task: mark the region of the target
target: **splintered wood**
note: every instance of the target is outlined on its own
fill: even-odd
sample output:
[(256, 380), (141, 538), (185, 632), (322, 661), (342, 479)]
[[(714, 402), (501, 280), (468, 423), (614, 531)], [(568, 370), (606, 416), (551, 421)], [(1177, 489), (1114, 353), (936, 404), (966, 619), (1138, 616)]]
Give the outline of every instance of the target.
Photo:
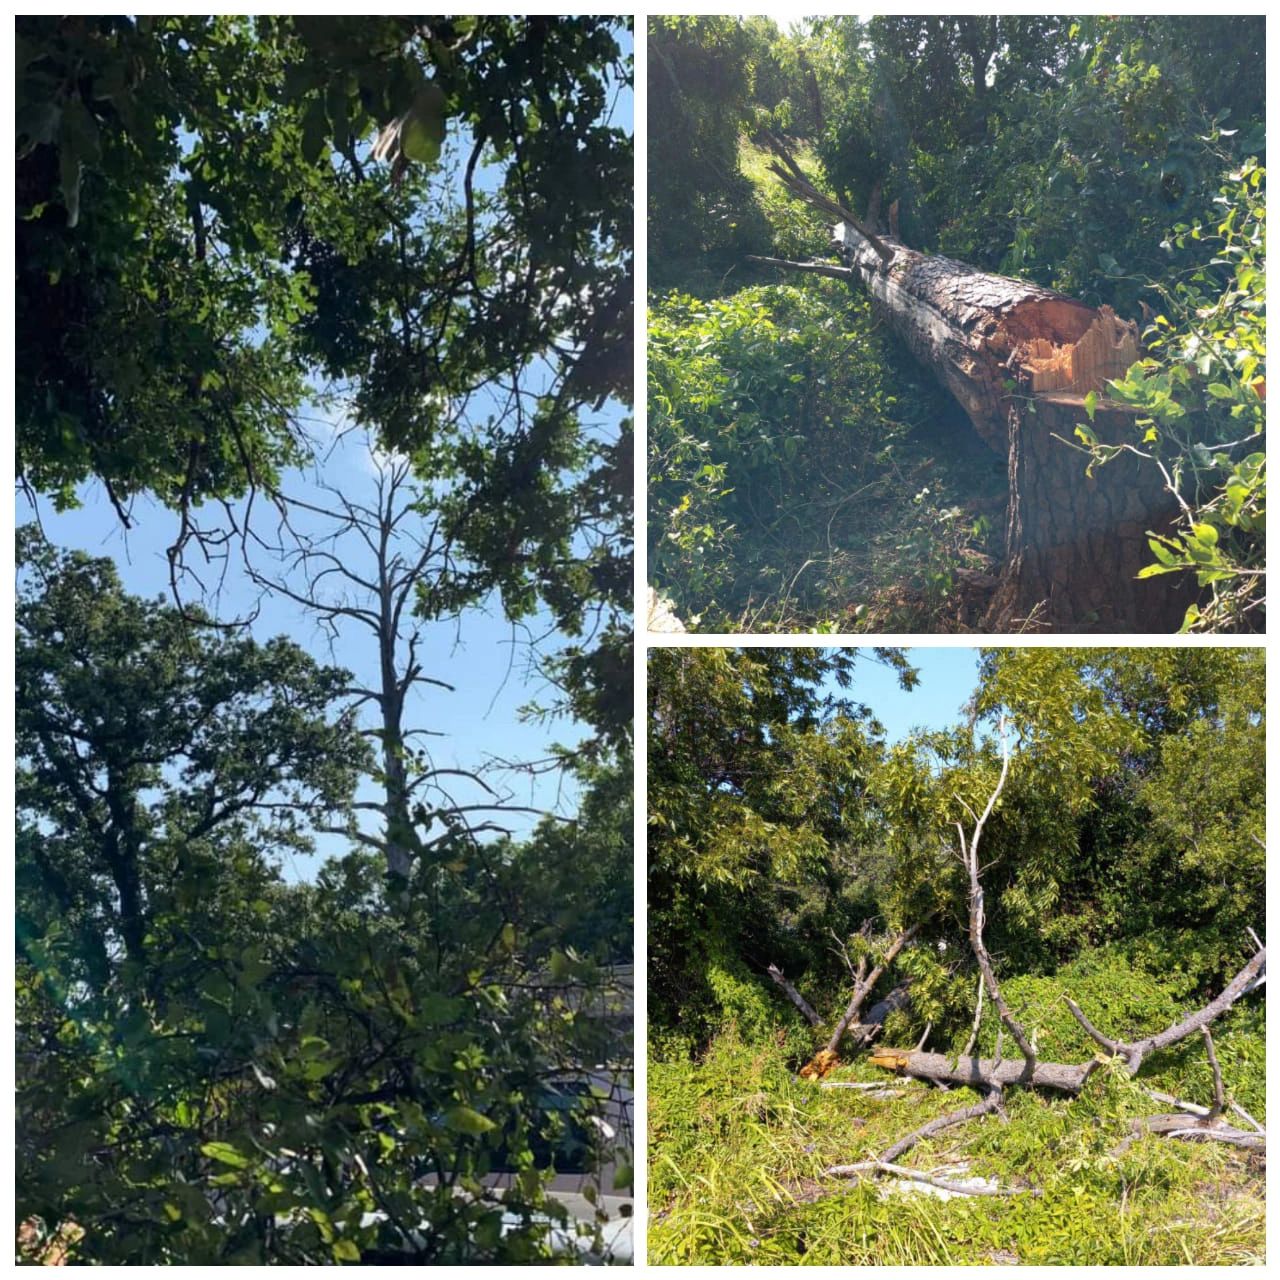
[(1104, 391), (1108, 380), (1123, 377), (1128, 368), (1139, 358), (1136, 326), (1120, 319), (1109, 307), (1103, 306), (1078, 342), (1059, 344), (1046, 337), (1033, 337), (1017, 348), (1016, 357), (1021, 368), (1031, 374), (1031, 389), (1034, 393), (1068, 391), (1084, 394)]
[(819, 1081), (825, 1078), (839, 1063), (839, 1058), (833, 1050), (823, 1049), (816, 1054), (813, 1059), (800, 1070), (799, 1074), (800, 1078), (813, 1081)]

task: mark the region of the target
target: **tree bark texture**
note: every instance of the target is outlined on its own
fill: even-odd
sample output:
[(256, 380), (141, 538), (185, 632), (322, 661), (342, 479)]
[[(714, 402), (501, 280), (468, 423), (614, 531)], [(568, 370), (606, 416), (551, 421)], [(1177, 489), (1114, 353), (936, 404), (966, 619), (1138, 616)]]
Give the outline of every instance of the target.
[[(993, 631), (1068, 627), (1084, 632), (1176, 632), (1187, 607), (1197, 596), (1187, 576), (1136, 579), (1137, 571), (1151, 559), (1147, 534), (1168, 532), (1174, 523), (1176, 504), (1165, 488), (1159, 471), (1130, 453), (1122, 453), (1087, 477), (1084, 456), (1064, 443), (1086, 417), (1080, 394), (1052, 393), (1036, 397), (1034, 415), (1024, 406), (1009, 406), (1007, 558), (983, 625)], [(1103, 441), (1120, 440), (1132, 431), (1128, 410), (1100, 404), (1092, 424)]]
[(1019, 1057), (1004, 1060), (988, 1059), (964, 1055), (954, 1058), (944, 1054), (880, 1047), (870, 1057), (871, 1064), (921, 1079), (970, 1086), (979, 1090), (1021, 1085), (1045, 1088), (1074, 1095), (1079, 1093), (1097, 1063), (1069, 1064), (1037, 1062), (1028, 1073), (1026, 1061)]
[[(910, 249), (893, 235), (885, 236), (812, 186), (776, 138), (773, 146), (781, 160), (771, 170), (798, 197), (836, 218), (833, 245), (851, 281), (868, 290), (875, 313), (954, 397), (988, 446), (1008, 460), (1009, 492), (1005, 564), (982, 626), (991, 631), (1169, 632), (1177, 629), (1194, 589), (1172, 590), (1167, 577), (1139, 580), (1136, 574), (1150, 560), (1147, 533), (1167, 531), (1177, 516), (1176, 500), (1165, 490), (1159, 472), (1126, 453), (1087, 476), (1085, 455), (1070, 446), (1076, 425), (1085, 420), (1083, 399), (1090, 391), (1101, 398), (1110, 379), (1122, 377), (1140, 354), (1137, 326), (1104, 307), (1096, 309), (1033, 283), (983, 272), (967, 264)], [(1112, 403), (1094, 419), (1100, 439), (1119, 440), (1131, 431), (1128, 410)], [(832, 276), (828, 265), (762, 259), (776, 265)]]
[[(843, 222), (835, 228), (836, 249), (854, 277), (870, 293), (876, 313), (958, 401), (983, 441), (1008, 460), (1009, 494), (1005, 566), (984, 625), (990, 630), (1175, 631), (1193, 595), (1171, 589), (1167, 578), (1137, 580), (1137, 573), (1150, 558), (1146, 535), (1170, 528), (1177, 509), (1158, 472), (1125, 454), (1086, 477), (1086, 458), (1070, 446), (1076, 425), (1086, 420), (1083, 399), (1090, 391), (1101, 397), (1109, 379), (1121, 377), (1139, 356), (1136, 326), (1117, 317), (1107, 306), (1096, 310), (1040, 286), (983, 272), (952, 259), (915, 252), (890, 237), (877, 237), (895, 253), (888, 263), (855, 227)], [(1118, 439), (1131, 430), (1128, 409), (1104, 401), (1093, 422), (1102, 440)]]

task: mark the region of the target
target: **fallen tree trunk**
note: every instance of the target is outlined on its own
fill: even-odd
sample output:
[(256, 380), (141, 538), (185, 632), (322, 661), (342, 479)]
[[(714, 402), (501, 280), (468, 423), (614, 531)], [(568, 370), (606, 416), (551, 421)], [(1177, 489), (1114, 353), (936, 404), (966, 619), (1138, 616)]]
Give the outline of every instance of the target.
[(1025, 1085), (1045, 1088), (1074, 1095), (1080, 1092), (1092, 1071), (1100, 1064), (1095, 1060), (1080, 1064), (1035, 1062), (1028, 1072), (1028, 1062), (1021, 1058), (1001, 1060), (964, 1055), (954, 1058), (944, 1054), (880, 1047), (869, 1057), (870, 1064), (920, 1079), (966, 1085), (979, 1089)]
[[(850, 212), (812, 188), (788, 156), (772, 170), (794, 194), (839, 219), (833, 243), (846, 274), (825, 264), (758, 259), (778, 266), (847, 279), (868, 290), (876, 313), (957, 400), (982, 439), (1008, 461), (1009, 491), (1005, 564), (983, 625), (988, 630), (1174, 631), (1193, 595), (1170, 587), (1166, 578), (1137, 580), (1137, 573), (1150, 559), (1146, 533), (1169, 530), (1178, 510), (1158, 471), (1127, 454), (1087, 477), (1084, 456), (1070, 445), (1077, 424), (1085, 421), (1084, 396), (1102, 396), (1108, 380), (1121, 377), (1139, 356), (1137, 327), (1105, 307), (1096, 309), (1036, 284), (991, 274), (943, 256), (924, 254), (860, 224)], [(1103, 441), (1131, 432), (1131, 410), (1103, 400), (1092, 425)]]

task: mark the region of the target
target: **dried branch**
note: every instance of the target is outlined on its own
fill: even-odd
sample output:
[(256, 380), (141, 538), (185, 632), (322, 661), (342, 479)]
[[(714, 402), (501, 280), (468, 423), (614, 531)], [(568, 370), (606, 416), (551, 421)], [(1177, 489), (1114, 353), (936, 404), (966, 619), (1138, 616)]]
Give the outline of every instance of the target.
[(883, 957), (858, 984), (843, 1015), (836, 1025), (826, 1047), (827, 1051), (835, 1054), (845, 1033), (856, 1020), (865, 1000), (880, 978), (896, 958), (904, 945), (916, 936), (922, 926), (918, 923), (899, 933), (890, 945)]
[(747, 255), (747, 261), (776, 267), (780, 269), (812, 274), (847, 282), (854, 278), (854, 269), (816, 261), (803, 262), (760, 255)]
[(947, 1129), (996, 1111), (1001, 1104), (1002, 1096), (1000, 1089), (992, 1088), (980, 1102), (945, 1114), (926, 1123), (899, 1140), (886, 1150), (879, 1159), (884, 1162), (892, 1162), (923, 1140)]
[(1210, 1112), (1211, 1119), (1220, 1115), (1225, 1108), (1226, 1103), (1221, 1070), (1216, 1054), (1212, 1037), (1209, 1027), (1204, 1025), (1201, 1030), (1214, 1079), (1214, 1105)]
[(929, 1185), (952, 1194), (984, 1197), (1006, 1197), (1022, 1194), (1041, 1195), (1038, 1190), (1032, 1189), (991, 1187), (958, 1183), (882, 1159), (841, 1166), (833, 1166), (824, 1171), (831, 1176), (854, 1176), (868, 1172), (884, 1172), (916, 1182)]
[(1223, 1014), (1240, 998), (1265, 982), (1266, 950), (1263, 946), (1238, 973), (1215, 999), (1177, 1024), (1158, 1033), (1130, 1043), (1119, 1041), (1106, 1036), (1094, 1026), (1074, 1002), (1068, 999), (1067, 1006), (1086, 1033), (1110, 1054), (1124, 1059), (1130, 1075), (1136, 1075), (1144, 1059), (1151, 1053), (1171, 1046), (1199, 1032)]
[(1003, 999), (990, 956), (986, 949), (983, 934), (985, 919), (983, 891), (980, 880), (979, 846), (983, 831), (1006, 784), (1011, 764), (1011, 753), (1003, 715), (999, 724), (1002, 762), (999, 778), (988, 799), (981, 815), (975, 818), (972, 833), (967, 837), (962, 823), (956, 823), (962, 856), (969, 880), (969, 923), (970, 945), (976, 959), (992, 1003), (1022, 1054), (1028, 1076), (1035, 1071), (1036, 1048)]
[(1111, 1150), (1113, 1156), (1123, 1155), (1137, 1140), (1148, 1135), (1158, 1135), (1175, 1139), (1195, 1141), (1214, 1141), (1251, 1151), (1266, 1151), (1266, 1134), (1251, 1133), (1234, 1127), (1212, 1118), (1189, 1119), (1187, 1115), (1178, 1113), (1137, 1118), (1130, 1122), (1130, 1133)]
[(806, 1019), (811, 1026), (817, 1026), (822, 1021), (817, 1013), (790, 981), (776, 965), (770, 964), (767, 969), (769, 976), (784, 992), (792, 1003)]
[(771, 163), (769, 168), (792, 193), (826, 213), (849, 225), (863, 237), (886, 265), (894, 259), (894, 250), (852, 212), (833, 199), (822, 194), (807, 179), (780, 139), (765, 130), (763, 137), (782, 163)]

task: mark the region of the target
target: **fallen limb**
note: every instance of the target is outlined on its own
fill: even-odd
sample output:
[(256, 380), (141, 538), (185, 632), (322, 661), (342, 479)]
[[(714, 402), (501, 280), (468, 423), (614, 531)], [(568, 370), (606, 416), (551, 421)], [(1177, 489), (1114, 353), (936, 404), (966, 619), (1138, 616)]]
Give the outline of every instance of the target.
[[(1209, 1119), (1213, 1114), (1212, 1109), (1202, 1105), (1178, 1099), (1171, 1095), (1156, 1090), (1148, 1089), (1144, 1093), (1154, 1100), (1171, 1106), (1180, 1111)], [(1227, 1104), (1228, 1109), (1248, 1123), (1254, 1131), (1265, 1136), (1265, 1128), (1256, 1119), (1234, 1100), (1229, 1100)]]
[(1262, 985), (1265, 980), (1266, 949), (1263, 945), (1216, 998), (1181, 1022), (1154, 1035), (1127, 1043), (1106, 1036), (1094, 1026), (1075, 1002), (1067, 998), (1066, 1004), (1084, 1031), (1110, 1054), (1124, 1058), (1131, 1076), (1136, 1074), (1144, 1058), (1153, 1052), (1167, 1048), (1199, 1032), (1224, 1013), (1242, 996)]
[(829, 1167), (825, 1172), (830, 1176), (855, 1176), (868, 1172), (884, 1172), (916, 1182), (925, 1184), (953, 1194), (976, 1196), (1010, 1196), (1022, 1194), (1040, 1195), (1038, 1190), (956, 1183), (924, 1172), (884, 1160), (874, 1160), (851, 1165)]
[(909, 1091), (904, 1089), (894, 1088), (887, 1088), (881, 1085), (856, 1082), (838, 1081), (821, 1081), (818, 1087), (825, 1090), (854, 1090), (863, 1092), (864, 1096), (874, 1099), (889, 1099), (906, 1096)]
[(1110, 1153), (1116, 1156), (1124, 1154), (1134, 1142), (1147, 1135), (1158, 1135), (1170, 1138), (1193, 1141), (1214, 1141), (1251, 1151), (1266, 1151), (1266, 1134), (1252, 1133), (1227, 1124), (1212, 1116), (1197, 1120), (1182, 1113), (1173, 1113), (1133, 1119), (1130, 1123), (1131, 1132)]
[(857, 279), (851, 269), (817, 261), (799, 261), (756, 255), (747, 255), (747, 260), (753, 262), (786, 270), (809, 274), (813, 274), (842, 281), (848, 283)]
[(1032, 1066), (1020, 1059), (983, 1058), (970, 1055), (950, 1056), (942, 1053), (880, 1047), (868, 1059), (871, 1065), (927, 1081), (967, 1085), (976, 1089), (1025, 1085), (1049, 1089), (1074, 1095), (1079, 1093), (1090, 1075), (1100, 1064), (1097, 1059), (1081, 1064), (1038, 1062)]
[(996, 1111), (1002, 1103), (1000, 1090), (992, 1089), (979, 1103), (947, 1113), (926, 1123), (899, 1140), (884, 1152), (879, 1159), (883, 1162), (892, 1162), (923, 1140), (939, 1132)]
[(807, 1001), (776, 965), (770, 964), (767, 970), (768, 975), (783, 991), (792, 1003), (813, 1027), (821, 1023), (820, 1017)]

